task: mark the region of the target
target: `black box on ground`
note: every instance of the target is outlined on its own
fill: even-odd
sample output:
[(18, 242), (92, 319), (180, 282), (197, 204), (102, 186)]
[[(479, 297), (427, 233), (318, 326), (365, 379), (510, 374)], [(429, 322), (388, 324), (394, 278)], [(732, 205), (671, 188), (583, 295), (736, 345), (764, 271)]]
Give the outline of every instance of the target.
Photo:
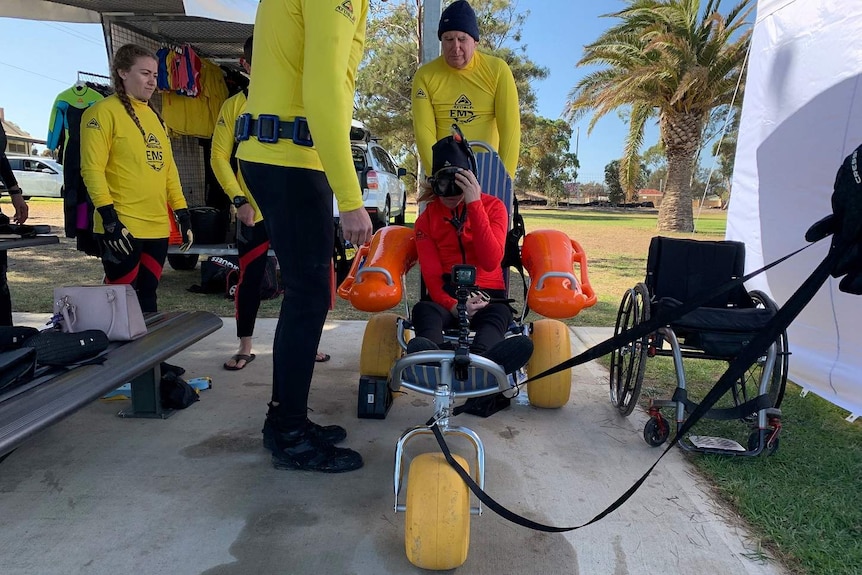
[(359, 381), (357, 418), (385, 419), (386, 416), (392, 404), (393, 396), (386, 379), (361, 376)]

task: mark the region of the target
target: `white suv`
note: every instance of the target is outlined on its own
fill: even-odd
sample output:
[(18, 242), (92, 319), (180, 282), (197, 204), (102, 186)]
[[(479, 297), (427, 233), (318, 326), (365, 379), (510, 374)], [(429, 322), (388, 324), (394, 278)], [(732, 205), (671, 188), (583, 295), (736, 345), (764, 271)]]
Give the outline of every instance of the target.
[[(22, 190), (25, 199), (32, 197), (51, 197), (58, 198), (62, 197), (64, 180), (63, 171), (63, 166), (50, 158), (31, 156), (8, 156), (11, 168)], [(5, 189), (0, 181), (0, 189)]]
[(397, 166), (387, 151), (371, 138), (370, 132), (361, 123), (354, 121), (351, 130), (351, 145), (355, 167), (362, 191), (364, 205), (370, 216), (375, 230), (392, 223), (400, 225), (405, 224), (406, 206), (406, 189), (401, 178), (407, 174), (406, 169)]

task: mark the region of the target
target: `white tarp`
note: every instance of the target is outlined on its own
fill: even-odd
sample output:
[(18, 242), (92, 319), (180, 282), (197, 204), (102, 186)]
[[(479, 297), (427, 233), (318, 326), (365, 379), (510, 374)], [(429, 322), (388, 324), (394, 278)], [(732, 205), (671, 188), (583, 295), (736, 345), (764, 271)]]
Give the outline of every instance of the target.
[(216, 20), (249, 24), (253, 24), (259, 0), (183, 0), (186, 15), (202, 17)]
[(2, 0), (2, 6), (0, 6), (0, 16), (5, 17), (62, 22), (87, 23), (101, 23), (101, 15), (96, 11), (79, 8), (45, 0)]
[[(747, 245), (747, 270), (751, 271), (805, 244), (804, 233), (811, 224), (831, 212), (830, 198), (835, 175), (845, 156), (862, 142), (862, 2), (857, 0), (759, 0), (757, 9), (735, 167), (727, 231), (728, 239), (744, 240)], [(838, 292), (838, 280), (829, 280), (790, 328), (790, 379), (855, 415), (862, 415), (862, 298)], [(818, 245), (769, 272), (766, 280), (748, 287), (766, 288), (781, 306), (828, 251), (827, 239)]]

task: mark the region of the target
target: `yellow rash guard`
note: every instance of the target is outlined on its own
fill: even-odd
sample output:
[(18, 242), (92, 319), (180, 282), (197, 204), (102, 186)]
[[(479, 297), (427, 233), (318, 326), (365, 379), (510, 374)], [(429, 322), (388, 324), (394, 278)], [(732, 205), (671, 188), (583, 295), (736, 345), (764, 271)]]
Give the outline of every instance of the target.
[(277, 115), (283, 122), (301, 116), (307, 118), (314, 147), (298, 146), (289, 139), (281, 139), (276, 143), (261, 143), (254, 137), (240, 143), (237, 154), (239, 159), (251, 162), (324, 171), (337, 199), (339, 210), (343, 212), (363, 208), (363, 201), (353, 162), (349, 137), (353, 108), (356, 72), (363, 53), (369, 0), (261, 0), (257, 11), (254, 32), (254, 67), (246, 110), (255, 118), (262, 114)]
[(465, 69), (457, 69), (449, 66), (442, 56), (420, 67), (414, 76), (412, 92), (413, 123), (417, 145), (425, 172), (429, 175), (432, 162), (431, 150), (434, 143), (451, 134), (451, 125), (456, 122), (468, 140), (480, 140), (488, 143), (497, 150), (510, 176), (514, 178), (519, 155), (520, 139), (520, 119), (518, 93), (511, 70), (502, 59), (477, 51)]
[[(174, 210), (188, 207), (181, 188), (178, 171), (173, 159), (170, 141), (154, 111), (145, 103), (130, 97), (133, 109), (145, 133), (144, 137), (115, 94), (87, 108), (81, 120), (81, 173), (95, 208), (113, 204), (120, 220), (135, 237), (143, 239), (169, 238), (170, 228), (166, 203)], [(101, 218), (96, 211), (94, 225), (94, 233), (103, 233)]]
[(232, 199), (237, 196), (245, 197), (255, 210), (255, 223), (262, 221), (263, 217), (256, 202), (250, 193), (240, 172), (234, 170), (230, 163), (233, 152), (236, 118), (244, 112), (247, 100), (244, 92), (240, 92), (225, 101), (221, 108), (212, 136), (212, 144), (210, 162), (216, 178), (228, 197)]

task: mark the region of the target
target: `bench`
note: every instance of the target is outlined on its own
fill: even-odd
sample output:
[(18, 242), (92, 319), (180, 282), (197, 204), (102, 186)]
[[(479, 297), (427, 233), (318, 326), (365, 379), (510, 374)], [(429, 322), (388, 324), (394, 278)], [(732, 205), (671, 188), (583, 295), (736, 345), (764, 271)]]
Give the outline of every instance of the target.
[(222, 320), (208, 311), (150, 313), (146, 318), (148, 330), (146, 335), (130, 342), (112, 343), (104, 354), (105, 361), (100, 364), (81, 365), (58, 372), (54, 371), (38, 376), (34, 380), (0, 395), (0, 460), (31, 436), (81, 409), (93, 401), (131, 381), (132, 407), (119, 413), (121, 417), (167, 418), (173, 411), (161, 407), (159, 388), (161, 377), (159, 364), (222, 327)]

